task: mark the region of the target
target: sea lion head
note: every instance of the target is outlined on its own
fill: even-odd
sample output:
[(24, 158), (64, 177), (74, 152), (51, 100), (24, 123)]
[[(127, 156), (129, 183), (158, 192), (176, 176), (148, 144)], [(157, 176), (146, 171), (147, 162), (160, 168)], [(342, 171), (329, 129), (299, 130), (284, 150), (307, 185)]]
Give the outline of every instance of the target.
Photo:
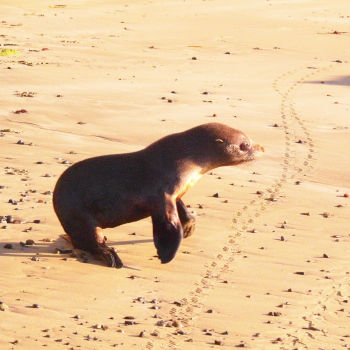
[(210, 169), (220, 166), (235, 165), (244, 162), (253, 160), (264, 151), (263, 147), (255, 143), (245, 134), (241, 131), (220, 123), (209, 123), (201, 125), (196, 128), (192, 129), (195, 133), (197, 140), (201, 142), (201, 161), (205, 168)]

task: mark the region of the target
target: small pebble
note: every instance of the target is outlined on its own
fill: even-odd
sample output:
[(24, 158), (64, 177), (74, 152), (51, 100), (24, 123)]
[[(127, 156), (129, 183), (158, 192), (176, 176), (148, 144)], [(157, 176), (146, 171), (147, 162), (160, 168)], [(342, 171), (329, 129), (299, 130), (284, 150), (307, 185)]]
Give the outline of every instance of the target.
[(133, 316), (125, 316), (124, 319), (129, 320), (133, 320), (136, 318)]
[(106, 330), (108, 327), (104, 325), (100, 324), (97, 324), (92, 327), (95, 329), (99, 329)]
[(328, 255), (324, 253), (322, 256), (324, 258), (329, 258), (329, 256)]
[(25, 245), (30, 246), (30, 245), (34, 245), (35, 243), (35, 241), (31, 239), (27, 239), (25, 243)]
[(220, 340), (214, 340), (214, 344), (217, 345), (222, 345), (222, 341)]
[(277, 317), (282, 315), (282, 313), (281, 312), (271, 311), (268, 313), (268, 316), (272, 316)]
[(33, 305), (32, 303), (32, 308), (40, 308), (40, 305), (36, 303), (34, 303)]
[(215, 193), (214, 195), (213, 193), (213, 197), (218, 198), (219, 197), (219, 193)]
[(8, 243), (4, 245), (4, 248), (7, 249), (13, 249), (14, 248), (12, 244)]
[(273, 344), (275, 344), (282, 341), (282, 339), (283, 338), (279, 337), (272, 341)]
[(18, 114), (27, 113), (29, 112), (25, 109), (19, 109), (21, 110), (17, 110), (13, 113)]
[(140, 337), (144, 337), (145, 335), (145, 331), (141, 331), (138, 336)]
[(9, 310), (9, 309), (8, 305), (0, 301), (0, 311), (5, 311)]
[(183, 326), (181, 323), (176, 320), (174, 320), (171, 325), (173, 327), (182, 328)]

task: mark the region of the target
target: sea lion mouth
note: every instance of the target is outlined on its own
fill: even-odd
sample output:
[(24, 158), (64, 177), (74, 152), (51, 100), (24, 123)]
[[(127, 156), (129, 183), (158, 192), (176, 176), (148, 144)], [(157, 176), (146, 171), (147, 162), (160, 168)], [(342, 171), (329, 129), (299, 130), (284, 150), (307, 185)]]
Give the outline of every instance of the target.
[(260, 144), (253, 144), (251, 147), (247, 157), (246, 160), (253, 160), (261, 156), (265, 151), (264, 147), (259, 145)]
[(255, 155), (257, 156), (261, 156), (265, 151), (264, 147), (258, 144), (254, 144), (252, 148)]

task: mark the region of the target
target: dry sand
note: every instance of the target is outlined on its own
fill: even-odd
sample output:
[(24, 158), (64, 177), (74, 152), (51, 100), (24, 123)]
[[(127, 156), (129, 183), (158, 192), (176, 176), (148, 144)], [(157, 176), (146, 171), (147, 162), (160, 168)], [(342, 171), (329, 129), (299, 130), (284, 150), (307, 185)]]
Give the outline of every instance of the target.
[[(246, 348), (253, 349), (342, 349), (350, 346), (350, 218), (349, 177), (350, 120), (349, 73), (350, 6), (348, 0), (328, 1), (228, 1), (222, 0), (194, 1), (46, 1), (2, 0), (0, 7), (0, 49), (17, 49), (18, 55), (0, 57), (0, 116), (1, 120), (0, 189), (0, 216), (11, 215), (21, 223), (2, 223), (0, 255), (0, 299), (9, 310), (0, 313), (0, 349), (20, 349), (172, 349)], [(63, 231), (52, 209), (51, 192), (59, 175), (73, 162), (96, 155), (134, 151), (167, 134), (211, 121), (218, 121), (243, 130), (266, 149), (264, 157), (257, 161), (237, 167), (220, 168), (205, 176), (183, 199), (198, 213), (196, 233), (184, 241), (174, 261), (162, 266), (155, 256), (150, 219), (105, 231), (111, 245), (115, 246), (128, 268), (117, 270), (106, 267), (94, 260), (86, 263), (69, 255), (55, 255), (55, 248), (70, 248), (61, 237)], [(35, 246), (21, 247), (19, 242), (34, 239)], [(171, 327), (155, 325), (162, 320)], [(4, 249), (6, 243), (12, 244), (14, 249)], [(29, 113), (13, 113), (23, 108)]]

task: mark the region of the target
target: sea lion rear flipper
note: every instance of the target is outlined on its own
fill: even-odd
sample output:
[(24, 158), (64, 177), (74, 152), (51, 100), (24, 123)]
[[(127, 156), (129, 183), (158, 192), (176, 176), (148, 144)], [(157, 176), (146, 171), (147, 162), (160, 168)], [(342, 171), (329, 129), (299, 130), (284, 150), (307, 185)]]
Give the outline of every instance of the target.
[(167, 263), (171, 261), (174, 257), (179, 247), (183, 237), (183, 231), (181, 223), (177, 211), (176, 204), (172, 199), (167, 199), (163, 208), (156, 213), (152, 214), (153, 231), (154, 243), (157, 249), (158, 255), (162, 263)]
[(100, 246), (97, 252), (98, 255), (104, 260), (105, 260), (108, 266), (118, 268), (122, 268), (123, 266), (123, 264), (121, 260), (116, 252), (113, 247), (101, 246)]

